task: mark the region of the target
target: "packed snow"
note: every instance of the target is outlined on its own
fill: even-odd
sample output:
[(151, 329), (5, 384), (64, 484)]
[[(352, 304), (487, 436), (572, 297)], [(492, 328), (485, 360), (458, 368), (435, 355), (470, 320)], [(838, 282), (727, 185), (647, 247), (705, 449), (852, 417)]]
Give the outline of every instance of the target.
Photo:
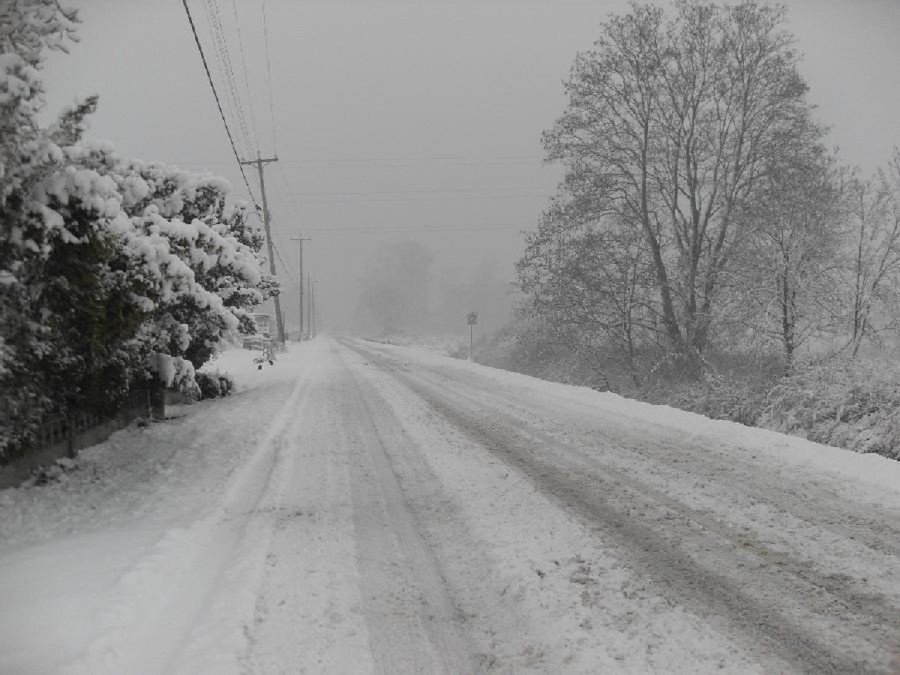
[(296, 345), (260, 370), (250, 351), (228, 350), (209, 366), (232, 374), (238, 386), (234, 396), (171, 408), (169, 420), (127, 427), (40, 483), (0, 492), (0, 669), (5, 673), (547, 672), (764, 672), (819, 668), (889, 671), (900, 666), (900, 550), (900, 463), (810, 443), (800, 439), (484, 367), (417, 349), (324, 338)]

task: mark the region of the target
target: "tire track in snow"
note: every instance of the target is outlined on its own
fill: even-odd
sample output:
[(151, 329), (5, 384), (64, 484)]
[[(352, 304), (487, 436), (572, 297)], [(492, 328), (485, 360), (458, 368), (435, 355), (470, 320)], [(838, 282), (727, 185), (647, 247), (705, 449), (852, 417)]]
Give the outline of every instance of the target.
[(761, 672), (745, 651), (696, 615), (647, 592), (644, 579), (621, 564), (578, 518), (557, 506), (527, 480), (455, 430), (411, 390), (363, 356), (362, 362), (355, 359), (356, 371), (387, 402), (411, 439), (416, 452), (396, 465), (417, 514), (421, 514), (425, 532), (464, 613), (469, 634), (477, 644), (479, 666), (487, 672), (584, 673), (613, 672)]
[(461, 626), (463, 620), (453, 603), (436, 561), (421, 535), (414, 516), (406, 499), (391, 457), (409, 454), (408, 442), (391, 411), (368, 384), (360, 381), (332, 346), (332, 352), (344, 364), (346, 399), (351, 407), (346, 419), (356, 419), (359, 443), (353, 450), (355, 461), (351, 462), (354, 520), (364, 607), (370, 632), (370, 648), (380, 673), (467, 673), (476, 671), (470, 645)]
[[(795, 668), (817, 673), (867, 672), (872, 664), (867, 659), (854, 657), (819, 641), (814, 633), (791, 621), (776, 608), (779, 593), (765, 592), (760, 596), (753, 597), (726, 576), (699, 566), (691, 555), (680, 550), (684, 542), (675, 542), (640, 522), (669, 520), (667, 527), (674, 528), (677, 523), (668, 508), (614, 478), (578, 475), (580, 467), (576, 465), (565, 467), (538, 458), (548, 446), (536, 444), (522, 433), (471, 417), (413, 385), (412, 389), (421, 395), (439, 413), (467, 436), (531, 480), (540, 491), (550, 496), (565, 509), (581, 517), (599, 535), (613, 538), (630, 554), (625, 557), (631, 566), (645, 571), (662, 586), (661, 592), (677, 602), (696, 608), (698, 599), (764, 648), (758, 652), (764, 663), (768, 655), (776, 655)], [(721, 554), (708, 547), (706, 553)], [(708, 541), (708, 535), (699, 536)]]
[[(637, 443), (630, 429), (623, 428), (622, 420), (596, 406), (588, 407), (581, 403), (566, 401), (564, 406), (557, 402), (553, 411), (557, 417), (543, 419), (541, 424), (554, 426), (554, 433), (567, 436), (574, 431), (592, 437), (593, 444), (607, 446), (614, 443), (618, 451), (642, 462), (642, 472), (663, 469), (699, 481), (720, 483), (727, 480), (730, 490), (752, 500), (763, 494), (768, 502), (776, 501), (781, 510), (795, 515), (841, 538), (850, 539), (878, 554), (900, 557), (900, 514), (878, 505), (853, 503), (853, 511), (846, 509), (848, 499), (830, 488), (797, 481), (797, 476), (780, 475), (776, 467), (768, 467), (764, 475), (759, 472), (760, 465), (749, 462), (741, 455), (743, 448), (733, 448), (723, 451), (712, 441), (675, 430), (665, 430), (670, 434), (665, 442), (659, 442), (660, 434), (648, 434)], [(417, 376), (439, 387), (469, 390), (476, 383), (447, 368), (439, 371), (418, 371)], [(499, 399), (491, 392), (480, 388), (479, 392), (491, 395), (508, 410), (514, 405), (519, 421), (525, 421), (532, 414), (527, 405), (511, 391), (508, 399)], [(584, 420), (568, 406), (577, 406), (592, 418), (592, 427), (585, 427)], [(396, 365), (396, 361), (381, 352), (380, 356)], [(677, 454), (670, 451), (673, 444), (679, 445)], [(722, 464), (727, 464), (729, 472), (721, 471)], [(665, 481), (667, 477), (660, 475), (660, 480)]]
[[(238, 672), (237, 657), (243, 638), (242, 621), (247, 617), (223, 615), (218, 593), (232, 582), (248, 583), (261, 565), (248, 558), (240, 544), (256, 528), (257, 537), (262, 531), (253, 511), (265, 494), (286, 444), (285, 440), (292, 415), (308, 388), (308, 381), (299, 377), (290, 394), (272, 418), (268, 432), (259, 443), (254, 454), (232, 480), (224, 496), (212, 512), (202, 516), (189, 527), (169, 529), (151, 552), (123, 575), (118, 584), (120, 601), (102, 615), (103, 633), (89, 647), (80, 660), (62, 669), (65, 674), (178, 673), (202, 672), (195, 665), (208, 657), (217, 660), (216, 673)], [(150, 595), (145, 588), (170, 588), (166, 595)], [(224, 602), (232, 609), (248, 603), (232, 600)], [(155, 645), (151, 653), (145, 648), (148, 644)], [(219, 615), (210, 618), (211, 610)]]
[[(877, 504), (863, 504), (809, 481), (805, 477), (780, 473), (778, 467), (755, 466), (742, 457), (745, 447), (723, 451), (708, 440), (674, 432), (665, 442), (666, 434), (648, 433), (637, 439), (617, 419), (597, 405), (586, 409), (591, 423), (557, 403), (553, 417), (542, 417), (539, 430), (529, 418), (533, 416), (514, 393), (502, 400), (486, 390), (479, 390), (480, 400), (471, 399), (472, 384), (443, 369), (439, 378), (434, 372), (417, 370), (416, 376), (445, 391), (449, 390), (481, 407), (486, 393), (492, 397), (492, 406), (511, 426), (525, 428), (540, 441), (563, 446), (600, 470), (673, 507), (704, 527), (763, 557), (766, 563), (780, 567), (838, 598), (848, 612), (867, 622), (873, 612), (884, 626), (900, 625), (900, 521), (896, 511)], [(723, 501), (732, 507), (732, 519), (745, 523), (741, 526), (723, 520)], [(897, 650), (900, 654), (900, 637), (895, 637)], [(866, 569), (878, 571), (877, 575), (866, 574)]]
[[(497, 409), (483, 411), (484, 402), (455, 391), (452, 396), (406, 366), (392, 362), (385, 368), (464, 434), (530, 479), (537, 488), (554, 498), (562, 507), (577, 514), (605, 537), (613, 536), (628, 555), (629, 563), (667, 585), (661, 592), (689, 606), (705, 605), (756, 642), (761, 660), (773, 653), (795, 668), (812, 672), (855, 672), (888, 670), (891, 645), (896, 640), (897, 608), (880, 604), (877, 598), (859, 598), (835, 580), (827, 580), (807, 566), (797, 564), (782, 555), (760, 565), (759, 558), (768, 554), (764, 546), (749, 539), (738, 541), (716, 522), (609, 467), (587, 463), (576, 449), (537, 431)], [(756, 570), (739, 578), (728, 568), (719, 573), (698, 565), (697, 558), (714, 558), (733, 567), (737, 564)], [(809, 618), (827, 619), (827, 635), (821, 636), (796, 619), (805, 612)], [(373, 355), (355, 345), (347, 345), (369, 359)], [(785, 581), (785, 573), (798, 577), (801, 583)], [(868, 631), (874, 634), (876, 645), (866, 644)], [(855, 633), (842, 625), (852, 619)], [(656, 531), (662, 521), (667, 534)], [(790, 605), (800, 600), (799, 613)], [(553, 463), (543, 458), (553, 456)]]

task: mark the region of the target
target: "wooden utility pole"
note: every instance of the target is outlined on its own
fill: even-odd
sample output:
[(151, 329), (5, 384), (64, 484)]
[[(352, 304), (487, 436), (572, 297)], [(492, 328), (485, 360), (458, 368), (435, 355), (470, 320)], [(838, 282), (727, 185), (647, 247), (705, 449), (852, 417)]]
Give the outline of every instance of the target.
[[(274, 248), (270, 228), (270, 219), (265, 188), (263, 167), (266, 164), (278, 161), (278, 157), (268, 158), (261, 158), (258, 151), (257, 160), (240, 161), (240, 165), (256, 165), (258, 171), (262, 197), (263, 209), (263, 221), (267, 242), (267, 246), (269, 261), (270, 273), (277, 277), (274, 255)], [(275, 311), (278, 340), (281, 344), (285, 344), (284, 324), (280, 306), (279, 295), (274, 295), (274, 311)]]
[[(303, 339), (304, 329), (304, 287), (303, 264), (303, 242), (312, 240), (310, 238), (298, 237), (290, 237), (291, 241), (295, 241), (299, 243), (300, 248), (299, 257), (299, 270), (300, 300), (299, 304), (300, 316), (299, 323), (301, 335), (301, 340)], [(310, 324), (307, 316), (307, 326)]]
[(311, 279), (311, 275), (307, 275), (308, 289), (308, 301), (307, 305), (309, 310), (309, 326), (310, 338), (315, 337), (315, 319), (314, 296), (314, 287)]
[(318, 319), (317, 300), (317, 294), (315, 282), (312, 283), (313, 293), (312, 299), (313, 301), (312, 315), (313, 321), (313, 329), (314, 335), (317, 334), (317, 323)]

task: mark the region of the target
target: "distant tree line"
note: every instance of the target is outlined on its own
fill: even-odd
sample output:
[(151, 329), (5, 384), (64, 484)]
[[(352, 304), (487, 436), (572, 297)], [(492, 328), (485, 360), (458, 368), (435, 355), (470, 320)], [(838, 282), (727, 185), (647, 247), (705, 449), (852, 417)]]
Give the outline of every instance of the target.
[(352, 326), (358, 333), (377, 338), (422, 335), (445, 338), (455, 335), (467, 338), (466, 316), (469, 311), (479, 311), (483, 329), (497, 328), (507, 321), (510, 311), (509, 280), (499, 272), (493, 259), (482, 258), (466, 269), (436, 266), (432, 251), (420, 243), (413, 241), (396, 241), (383, 244), (374, 250), (368, 263), (360, 272), (358, 301), (352, 319)]
[(254, 329), (251, 308), (278, 291), (277, 282), (260, 272), (262, 234), (245, 204), (225, 204), (229, 186), (222, 178), (188, 173), (160, 163), (147, 163), (120, 157), (110, 144), (84, 141), (87, 117), (96, 109), (97, 97), (91, 97), (64, 111), (51, 126), (40, 126), (37, 115), (46, 106), (40, 70), (48, 50), (65, 49), (76, 38), (77, 14), (52, 0), (11, 0), (0, 5), (0, 461), (12, 446), (24, 443), (47, 415), (75, 410), (113, 411), (133, 386), (149, 383), (196, 391), (195, 370), (211, 358), (229, 331)]
[(636, 5), (603, 23), (593, 50), (578, 54), (565, 87), (569, 105), (543, 138), (548, 160), (561, 163), (567, 172), (517, 265), (522, 314), (551, 341), (588, 356), (599, 371), (625, 371), (632, 387), (641, 387), (659, 373), (695, 380), (714, 366), (716, 353), (742, 351), (778, 355), (782, 375), (794, 372), (799, 354), (858, 354), (862, 346), (897, 334), (900, 264), (900, 152), (872, 179), (842, 165), (836, 153), (825, 146), (826, 129), (814, 119), (792, 34), (784, 29), (785, 9), (752, 1), (721, 5), (691, 0), (677, 3), (671, 13), (653, 5)]

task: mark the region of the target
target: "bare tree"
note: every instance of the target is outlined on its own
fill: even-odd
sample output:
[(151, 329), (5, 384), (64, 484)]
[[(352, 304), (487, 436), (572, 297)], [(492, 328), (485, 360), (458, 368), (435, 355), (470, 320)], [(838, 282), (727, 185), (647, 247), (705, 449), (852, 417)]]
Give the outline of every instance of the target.
[(839, 284), (841, 234), (840, 229), (843, 169), (839, 166), (836, 157), (817, 142), (822, 132), (812, 124), (805, 122), (782, 135), (777, 154), (771, 156), (753, 202), (740, 216), (753, 221), (752, 233), (743, 251), (741, 264), (731, 278), (733, 294), (740, 299), (737, 320), (768, 338), (780, 342), (784, 358), (784, 374), (792, 374), (796, 352), (809, 339), (840, 328), (835, 320), (840, 302), (836, 290)]
[(543, 138), (549, 160), (563, 161), (573, 175), (582, 176), (574, 185), (591, 191), (591, 196), (620, 228), (638, 231), (645, 240), (659, 298), (660, 320), (670, 346), (696, 368), (708, 342), (720, 279), (746, 238), (749, 221), (735, 215), (753, 197), (781, 131), (808, 113), (805, 84), (797, 70), (798, 59), (790, 34), (780, 28), (784, 10), (750, 1), (727, 7), (692, 1), (679, 2), (671, 19), (658, 7), (633, 5), (629, 14), (613, 17), (603, 25), (594, 50), (578, 55), (566, 86), (569, 106)]
[(521, 309), (530, 317), (541, 318), (558, 340), (590, 362), (596, 371), (606, 370), (598, 365), (600, 361), (623, 363), (634, 385), (641, 385), (638, 355), (652, 330), (657, 309), (651, 295), (652, 273), (645, 241), (631, 230), (612, 225), (609, 219), (595, 219), (587, 216), (584, 207), (558, 200), (545, 212), (536, 231), (528, 237), (525, 253), (517, 264), (518, 286), (523, 298)]
[(877, 337), (882, 331), (896, 324), (895, 309), (898, 297), (900, 280), (900, 149), (895, 149), (887, 169), (880, 171), (876, 180), (855, 180), (850, 188), (847, 223), (848, 255), (850, 344), (851, 354), (855, 357), (865, 340)]

